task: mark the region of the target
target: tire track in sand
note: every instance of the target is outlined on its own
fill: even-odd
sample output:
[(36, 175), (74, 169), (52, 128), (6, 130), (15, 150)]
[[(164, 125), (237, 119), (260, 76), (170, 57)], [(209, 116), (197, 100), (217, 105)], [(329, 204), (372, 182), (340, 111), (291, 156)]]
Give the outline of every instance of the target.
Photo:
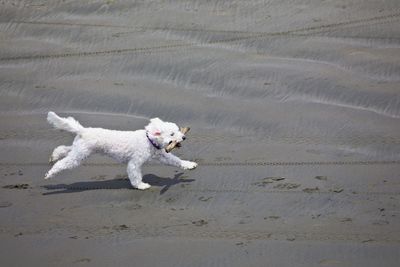
[[(294, 34), (305, 34), (323, 30), (327, 30), (345, 26), (360, 24), (364, 26), (371, 22), (386, 20), (395, 20), (400, 18), (400, 13), (393, 13), (393, 14), (378, 16), (370, 18), (361, 19), (314, 26), (307, 27), (285, 31), (253, 34), (226, 39), (218, 40), (202, 44), (194, 43), (183, 43), (169, 44), (157, 46), (119, 49), (96, 51), (87, 51), (67, 53), (55, 54), (31, 55), (23, 56), (6, 57), (0, 58), (0, 61), (34, 60), (51, 59), (77, 57), (99, 56), (128, 53), (135, 54), (149, 54), (157, 52), (166, 52), (169, 50), (174, 50), (179, 48), (184, 49), (200, 47), (204, 45), (210, 45), (239, 42), (250, 39), (257, 39), (269, 36), (282, 36)], [(21, 23), (39, 24), (39, 22), (31, 22), (25, 21)], [(63, 25), (58, 22), (53, 25)], [(88, 24), (86, 26), (92, 26), (96, 24)], [(110, 27), (118, 27), (114, 25), (110, 25)], [(73, 25), (68, 23), (65, 25)], [(104, 28), (104, 25), (100, 26)]]

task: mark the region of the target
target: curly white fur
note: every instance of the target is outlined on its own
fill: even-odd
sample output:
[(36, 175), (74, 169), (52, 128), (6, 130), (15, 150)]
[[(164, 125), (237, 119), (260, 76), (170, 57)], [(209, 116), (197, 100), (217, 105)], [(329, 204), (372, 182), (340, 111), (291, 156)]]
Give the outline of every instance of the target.
[(165, 147), (170, 143), (174, 141), (181, 142), (186, 138), (175, 123), (165, 122), (158, 118), (153, 118), (144, 130), (130, 131), (121, 131), (98, 128), (85, 128), (77, 121), (73, 117), (62, 118), (53, 112), (49, 112), (47, 118), (48, 122), (56, 128), (74, 133), (76, 136), (71, 146), (59, 146), (55, 148), (50, 158), (50, 162), (56, 162), (50, 170), (45, 174), (45, 179), (51, 178), (56, 174), (66, 169), (70, 169), (80, 165), (80, 163), (92, 153), (103, 153), (108, 155), (122, 163), (127, 163), (127, 171), (132, 187), (143, 190), (149, 188), (149, 184), (142, 182), (141, 166), (146, 162), (150, 160), (154, 160), (184, 169), (193, 169), (197, 167), (197, 163), (189, 161), (183, 160), (172, 154), (165, 152)]

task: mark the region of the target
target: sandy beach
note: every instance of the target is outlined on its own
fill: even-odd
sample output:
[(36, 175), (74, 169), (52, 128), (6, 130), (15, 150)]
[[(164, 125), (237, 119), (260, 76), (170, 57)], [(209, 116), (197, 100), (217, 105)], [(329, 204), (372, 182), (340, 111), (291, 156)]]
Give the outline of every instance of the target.
[[(0, 265), (5, 266), (302, 266), (400, 266), (400, 2), (396, 0), (372, 1), (359, 0), (207, 1), (60, 0), (6, 1), (0, 1)], [(185, 171), (164, 165), (146, 164), (143, 169), (144, 180), (153, 186), (145, 191), (131, 189), (125, 167), (104, 156), (91, 156), (84, 165), (47, 180), (42, 179), (49, 168), (48, 159), (55, 146), (72, 143), (73, 135), (55, 130), (45, 121), (48, 110), (77, 119), (85, 126), (125, 130), (142, 129), (153, 116), (192, 128), (182, 148), (174, 151), (178, 156), (199, 162), (197, 170)]]

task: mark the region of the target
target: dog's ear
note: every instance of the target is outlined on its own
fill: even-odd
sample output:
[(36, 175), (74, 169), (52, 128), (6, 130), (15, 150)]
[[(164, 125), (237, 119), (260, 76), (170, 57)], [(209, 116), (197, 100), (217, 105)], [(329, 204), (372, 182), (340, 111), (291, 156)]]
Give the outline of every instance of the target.
[(155, 136), (160, 136), (162, 132), (162, 127), (163, 121), (160, 119), (156, 117), (157, 118), (152, 118), (151, 117), (150, 122), (145, 128), (147, 131), (148, 132)]

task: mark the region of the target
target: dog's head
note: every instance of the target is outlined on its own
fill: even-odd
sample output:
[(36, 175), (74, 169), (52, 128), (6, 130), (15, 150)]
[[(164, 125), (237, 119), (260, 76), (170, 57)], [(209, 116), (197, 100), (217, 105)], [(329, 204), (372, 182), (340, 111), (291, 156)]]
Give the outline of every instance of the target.
[(180, 147), (181, 142), (186, 139), (185, 133), (190, 129), (186, 127), (184, 128), (180, 128), (174, 123), (169, 122), (165, 122), (158, 118), (151, 118), (149, 124), (145, 128), (149, 138), (162, 148), (166, 148), (169, 146), (173, 145), (173, 147), (165, 150), (168, 152), (172, 150), (174, 146)]

